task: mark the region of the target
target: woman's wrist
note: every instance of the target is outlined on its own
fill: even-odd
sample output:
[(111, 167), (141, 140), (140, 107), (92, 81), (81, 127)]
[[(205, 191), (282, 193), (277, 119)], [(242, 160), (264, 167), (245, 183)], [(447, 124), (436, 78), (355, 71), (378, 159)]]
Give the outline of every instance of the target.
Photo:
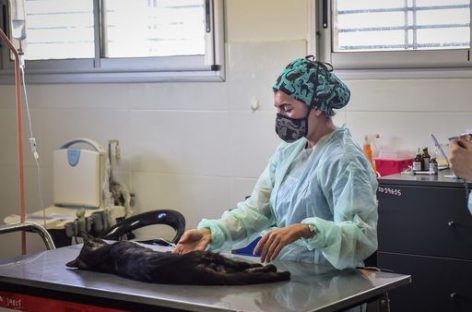
[(211, 240), (211, 232), (210, 228), (206, 227), (202, 227), (204, 228), (199, 228), (199, 229), (203, 236), (208, 236)]
[(302, 237), (306, 239), (310, 239), (316, 236), (317, 232), (317, 230), (315, 226), (311, 224), (303, 224), (304, 226), (304, 230), (302, 236)]

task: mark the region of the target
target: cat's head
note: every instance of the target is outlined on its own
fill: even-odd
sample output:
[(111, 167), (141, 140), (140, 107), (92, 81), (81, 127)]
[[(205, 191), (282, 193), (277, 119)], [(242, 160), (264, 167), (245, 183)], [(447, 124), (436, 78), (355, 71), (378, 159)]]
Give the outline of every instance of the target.
[(104, 240), (94, 237), (86, 233), (81, 233), (81, 237), (83, 238), (83, 246), (77, 258), (65, 264), (68, 267), (75, 267), (81, 269), (92, 269), (98, 265), (103, 259), (102, 257), (105, 247), (110, 246)]

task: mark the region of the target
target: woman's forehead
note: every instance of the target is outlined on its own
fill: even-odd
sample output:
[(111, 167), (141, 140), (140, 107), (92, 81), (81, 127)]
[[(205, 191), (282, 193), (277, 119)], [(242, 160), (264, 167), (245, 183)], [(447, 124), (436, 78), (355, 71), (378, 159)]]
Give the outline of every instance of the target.
[(298, 106), (299, 105), (303, 106), (305, 105), (304, 103), (300, 101), (295, 99), (282, 91), (276, 91), (274, 95), (274, 105), (277, 106), (283, 105), (286, 104), (290, 104), (294, 106)]

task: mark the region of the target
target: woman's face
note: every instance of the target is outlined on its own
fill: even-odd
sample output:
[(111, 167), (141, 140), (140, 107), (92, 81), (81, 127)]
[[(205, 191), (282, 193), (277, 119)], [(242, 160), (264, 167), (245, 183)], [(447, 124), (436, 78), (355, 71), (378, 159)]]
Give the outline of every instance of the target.
[(274, 97), (274, 105), (276, 112), (291, 118), (300, 119), (298, 118), (303, 118), (306, 116), (308, 109), (304, 103), (300, 101), (293, 98), (285, 93), (281, 91), (276, 91)]

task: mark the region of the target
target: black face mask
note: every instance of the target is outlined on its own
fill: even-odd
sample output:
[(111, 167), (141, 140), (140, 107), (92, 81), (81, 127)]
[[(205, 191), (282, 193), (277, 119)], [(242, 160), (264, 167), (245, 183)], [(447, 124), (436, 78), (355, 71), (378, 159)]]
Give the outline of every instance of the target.
[(283, 140), (289, 143), (293, 142), (307, 135), (308, 127), (308, 117), (310, 110), (309, 110), (306, 116), (302, 118), (297, 119), (288, 117), (282, 114), (277, 114), (276, 121), (275, 130), (279, 137)]

